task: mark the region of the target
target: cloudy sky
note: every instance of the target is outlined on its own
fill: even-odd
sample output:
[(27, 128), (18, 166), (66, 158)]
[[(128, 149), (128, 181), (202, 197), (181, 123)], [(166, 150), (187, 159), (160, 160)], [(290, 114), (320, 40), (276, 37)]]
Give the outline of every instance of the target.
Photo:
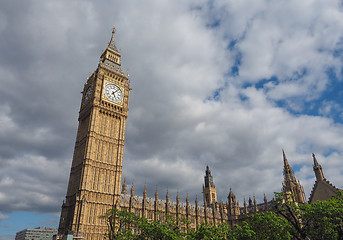
[(138, 195), (147, 184), (148, 196), (153, 196), (157, 185), (161, 197), (168, 189), (172, 199), (178, 190), (182, 199), (188, 194), (193, 202), (196, 194), (201, 197), (203, 178), (206, 165), (210, 166), (218, 192), (218, 199), (226, 201), (230, 186), (242, 205), (243, 199), (254, 196), (261, 202), (264, 192), (270, 200), (274, 191), (280, 191), (282, 184), (282, 149), (284, 149), (289, 161), (309, 197), (314, 181), (311, 153), (315, 153), (327, 179), (340, 188), (343, 181), (343, 104), (343, 6), (341, 1), (311, 0), (191, 0), (161, 1), (155, 0), (105, 1), (77, 0), (69, 1), (1, 0), (0, 6), (0, 240), (13, 239), (16, 232), (26, 228), (58, 225), (61, 204), (65, 197), (77, 128), (77, 120), (83, 85), (90, 73), (96, 69), (100, 55), (109, 42), (113, 25), (116, 25), (116, 42), (122, 53), (123, 70), (129, 70), (132, 90), (130, 94), (130, 109), (127, 123), (123, 174), (131, 185), (133, 181)]

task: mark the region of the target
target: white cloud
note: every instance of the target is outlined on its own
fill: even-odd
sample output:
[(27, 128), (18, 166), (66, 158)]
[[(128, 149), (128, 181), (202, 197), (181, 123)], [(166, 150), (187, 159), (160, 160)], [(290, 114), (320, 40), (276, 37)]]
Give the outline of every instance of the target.
[(0, 221), (5, 220), (9, 218), (10, 217), (1, 213), (0, 214)]
[[(339, 46), (342, 38), (342, 14), (341, 6), (339, 1), (333, 1), (329, 3), (321, 1), (275, 1), (262, 1), (256, 2), (257, 7), (249, 1), (234, 2), (230, 1), (215, 1), (213, 15), (218, 12), (223, 14), (219, 28), (224, 33), (220, 34), (237, 40), (234, 52), (239, 51), (241, 55), (241, 63), (239, 67), (239, 81), (256, 83), (261, 80), (276, 77), (277, 81), (265, 88), (269, 97), (276, 100), (286, 100), (291, 108), (293, 106), (291, 97), (297, 97), (305, 101), (309, 101), (319, 97), (320, 93), (325, 90), (329, 81), (326, 72), (329, 67), (335, 69), (336, 74), (340, 77), (341, 59), (333, 57), (333, 49)], [(304, 110), (300, 107), (297, 111)]]

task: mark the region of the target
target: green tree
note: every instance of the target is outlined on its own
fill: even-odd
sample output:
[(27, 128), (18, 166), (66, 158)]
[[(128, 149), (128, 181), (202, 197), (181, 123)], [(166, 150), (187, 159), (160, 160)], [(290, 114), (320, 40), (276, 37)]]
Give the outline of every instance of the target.
[(197, 232), (192, 229), (188, 229), (187, 239), (192, 240), (207, 240), (211, 239), (212, 240), (216, 240), (229, 239), (236, 240), (232, 231), (227, 223), (222, 223), (217, 226), (215, 226), (212, 224), (207, 223), (203, 223), (199, 226)]
[(251, 215), (248, 217), (249, 221), (249, 225), (252, 231), (256, 233), (255, 239), (260, 240), (275, 239), (284, 240), (288, 240), (292, 238), (292, 227), (289, 222), (285, 219), (279, 216), (276, 213), (268, 211), (270, 212), (263, 212)]
[(276, 193), (276, 197), (274, 200), (274, 211), (288, 221), (291, 226), (292, 226), (293, 230), (292, 234), (293, 238), (301, 240), (309, 239), (314, 240), (318, 239), (333, 240), (343, 240), (343, 194), (341, 190), (337, 195), (326, 201), (318, 201), (311, 204), (300, 204), (298, 205), (290, 201), (281, 193), (280, 194)]
[(272, 209), (275, 213), (283, 218), (288, 222), (292, 229), (291, 232), (293, 239), (303, 240), (308, 238), (307, 234), (303, 228), (303, 224), (301, 220), (301, 217), (304, 211), (303, 204), (300, 205), (293, 202), (291, 199), (294, 199), (294, 196), (287, 196), (283, 193), (279, 193), (275, 193), (275, 197), (272, 201), (271, 205), (273, 206), (273, 209)]
[(111, 240), (118, 239), (135, 239), (133, 240), (148, 239), (175, 240), (184, 239), (186, 236), (186, 232), (181, 230), (179, 226), (186, 226), (188, 222), (184, 219), (175, 219), (170, 216), (166, 216), (165, 221), (158, 221), (148, 220), (142, 216), (142, 218), (137, 216), (133, 213), (126, 211), (121, 211), (117, 209), (111, 209), (101, 218), (106, 218), (108, 223), (108, 231), (105, 237)]
[(301, 217), (303, 224), (304, 231), (305, 231), (311, 240), (318, 240), (322, 239), (329, 240), (339, 239), (343, 239), (343, 193), (339, 192), (337, 195), (326, 201), (318, 201), (304, 206), (304, 210)]
[(255, 240), (256, 238), (256, 233), (250, 228), (249, 224), (245, 221), (243, 221), (242, 226), (236, 225), (234, 226), (236, 227), (235, 231), (233, 235), (235, 240)]

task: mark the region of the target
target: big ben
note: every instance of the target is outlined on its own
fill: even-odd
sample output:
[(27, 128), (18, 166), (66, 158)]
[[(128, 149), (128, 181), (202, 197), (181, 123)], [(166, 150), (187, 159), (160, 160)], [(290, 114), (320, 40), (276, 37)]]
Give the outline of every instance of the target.
[(73, 157), (66, 198), (62, 206), (59, 228), (59, 236), (65, 236), (73, 234), (74, 238), (93, 239), (91, 240), (103, 239), (107, 228), (105, 220), (100, 218), (108, 209), (113, 208), (120, 194), (126, 121), (128, 114), (128, 106), (130, 86), (128, 75), (123, 72), (121, 68), (121, 54), (118, 50), (115, 43), (115, 28), (113, 28), (111, 39), (106, 49), (102, 54), (97, 68), (84, 85), (78, 121), (79, 122)]

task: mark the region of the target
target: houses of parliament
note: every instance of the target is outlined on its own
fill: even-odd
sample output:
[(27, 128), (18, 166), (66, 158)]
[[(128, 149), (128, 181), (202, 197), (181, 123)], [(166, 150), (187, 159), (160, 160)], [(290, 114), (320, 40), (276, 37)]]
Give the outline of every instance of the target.
[[(57, 239), (75, 239), (98, 240), (103, 239), (107, 229), (106, 219), (98, 218), (113, 208), (133, 212), (138, 216), (161, 221), (168, 215), (187, 218), (194, 229), (200, 224), (206, 221), (215, 224), (226, 222), (231, 225), (238, 224), (249, 214), (268, 210), (269, 203), (265, 196), (263, 203), (257, 203), (254, 197), (240, 206), (231, 188), (225, 203), (217, 201), (217, 191), (209, 166), (206, 167), (203, 188), (203, 204), (199, 205), (197, 196), (194, 203), (190, 203), (188, 195), (184, 202), (180, 200), (179, 193), (174, 201), (170, 200), (168, 190), (165, 196), (161, 198), (157, 188), (154, 198), (147, 197), (146, 187), (142, 196), (136, 196), (133, 184), (129, 191), (125, 179), (122, 184), (122, 174), (126, 121), (128, 114), (128, 110), (130, 86), (129, 76), (121, 70), (121, 54), (115, 43), (115, 28), (113, 28), (111, 39), (106, 49), (102, 54), (97, 68), (84, 85), (78, 121), (79, 122), (66, 197), (62, 206)], [(319, 200), (325, 200), (336, 194), (339, 189), (334, 186), (324, 178), (322, 169), (313, 154), (314, 168), (316, 181), (309, 199), (309, 203)], [(283, 172), (284, 178), (282, 191), (288, 194), (294, 194), (294, 201), (302, 204), (306, 203), (305, 195), (302, 187), (296, 178), (283, 151), (283, 159), (284, 163)]]

